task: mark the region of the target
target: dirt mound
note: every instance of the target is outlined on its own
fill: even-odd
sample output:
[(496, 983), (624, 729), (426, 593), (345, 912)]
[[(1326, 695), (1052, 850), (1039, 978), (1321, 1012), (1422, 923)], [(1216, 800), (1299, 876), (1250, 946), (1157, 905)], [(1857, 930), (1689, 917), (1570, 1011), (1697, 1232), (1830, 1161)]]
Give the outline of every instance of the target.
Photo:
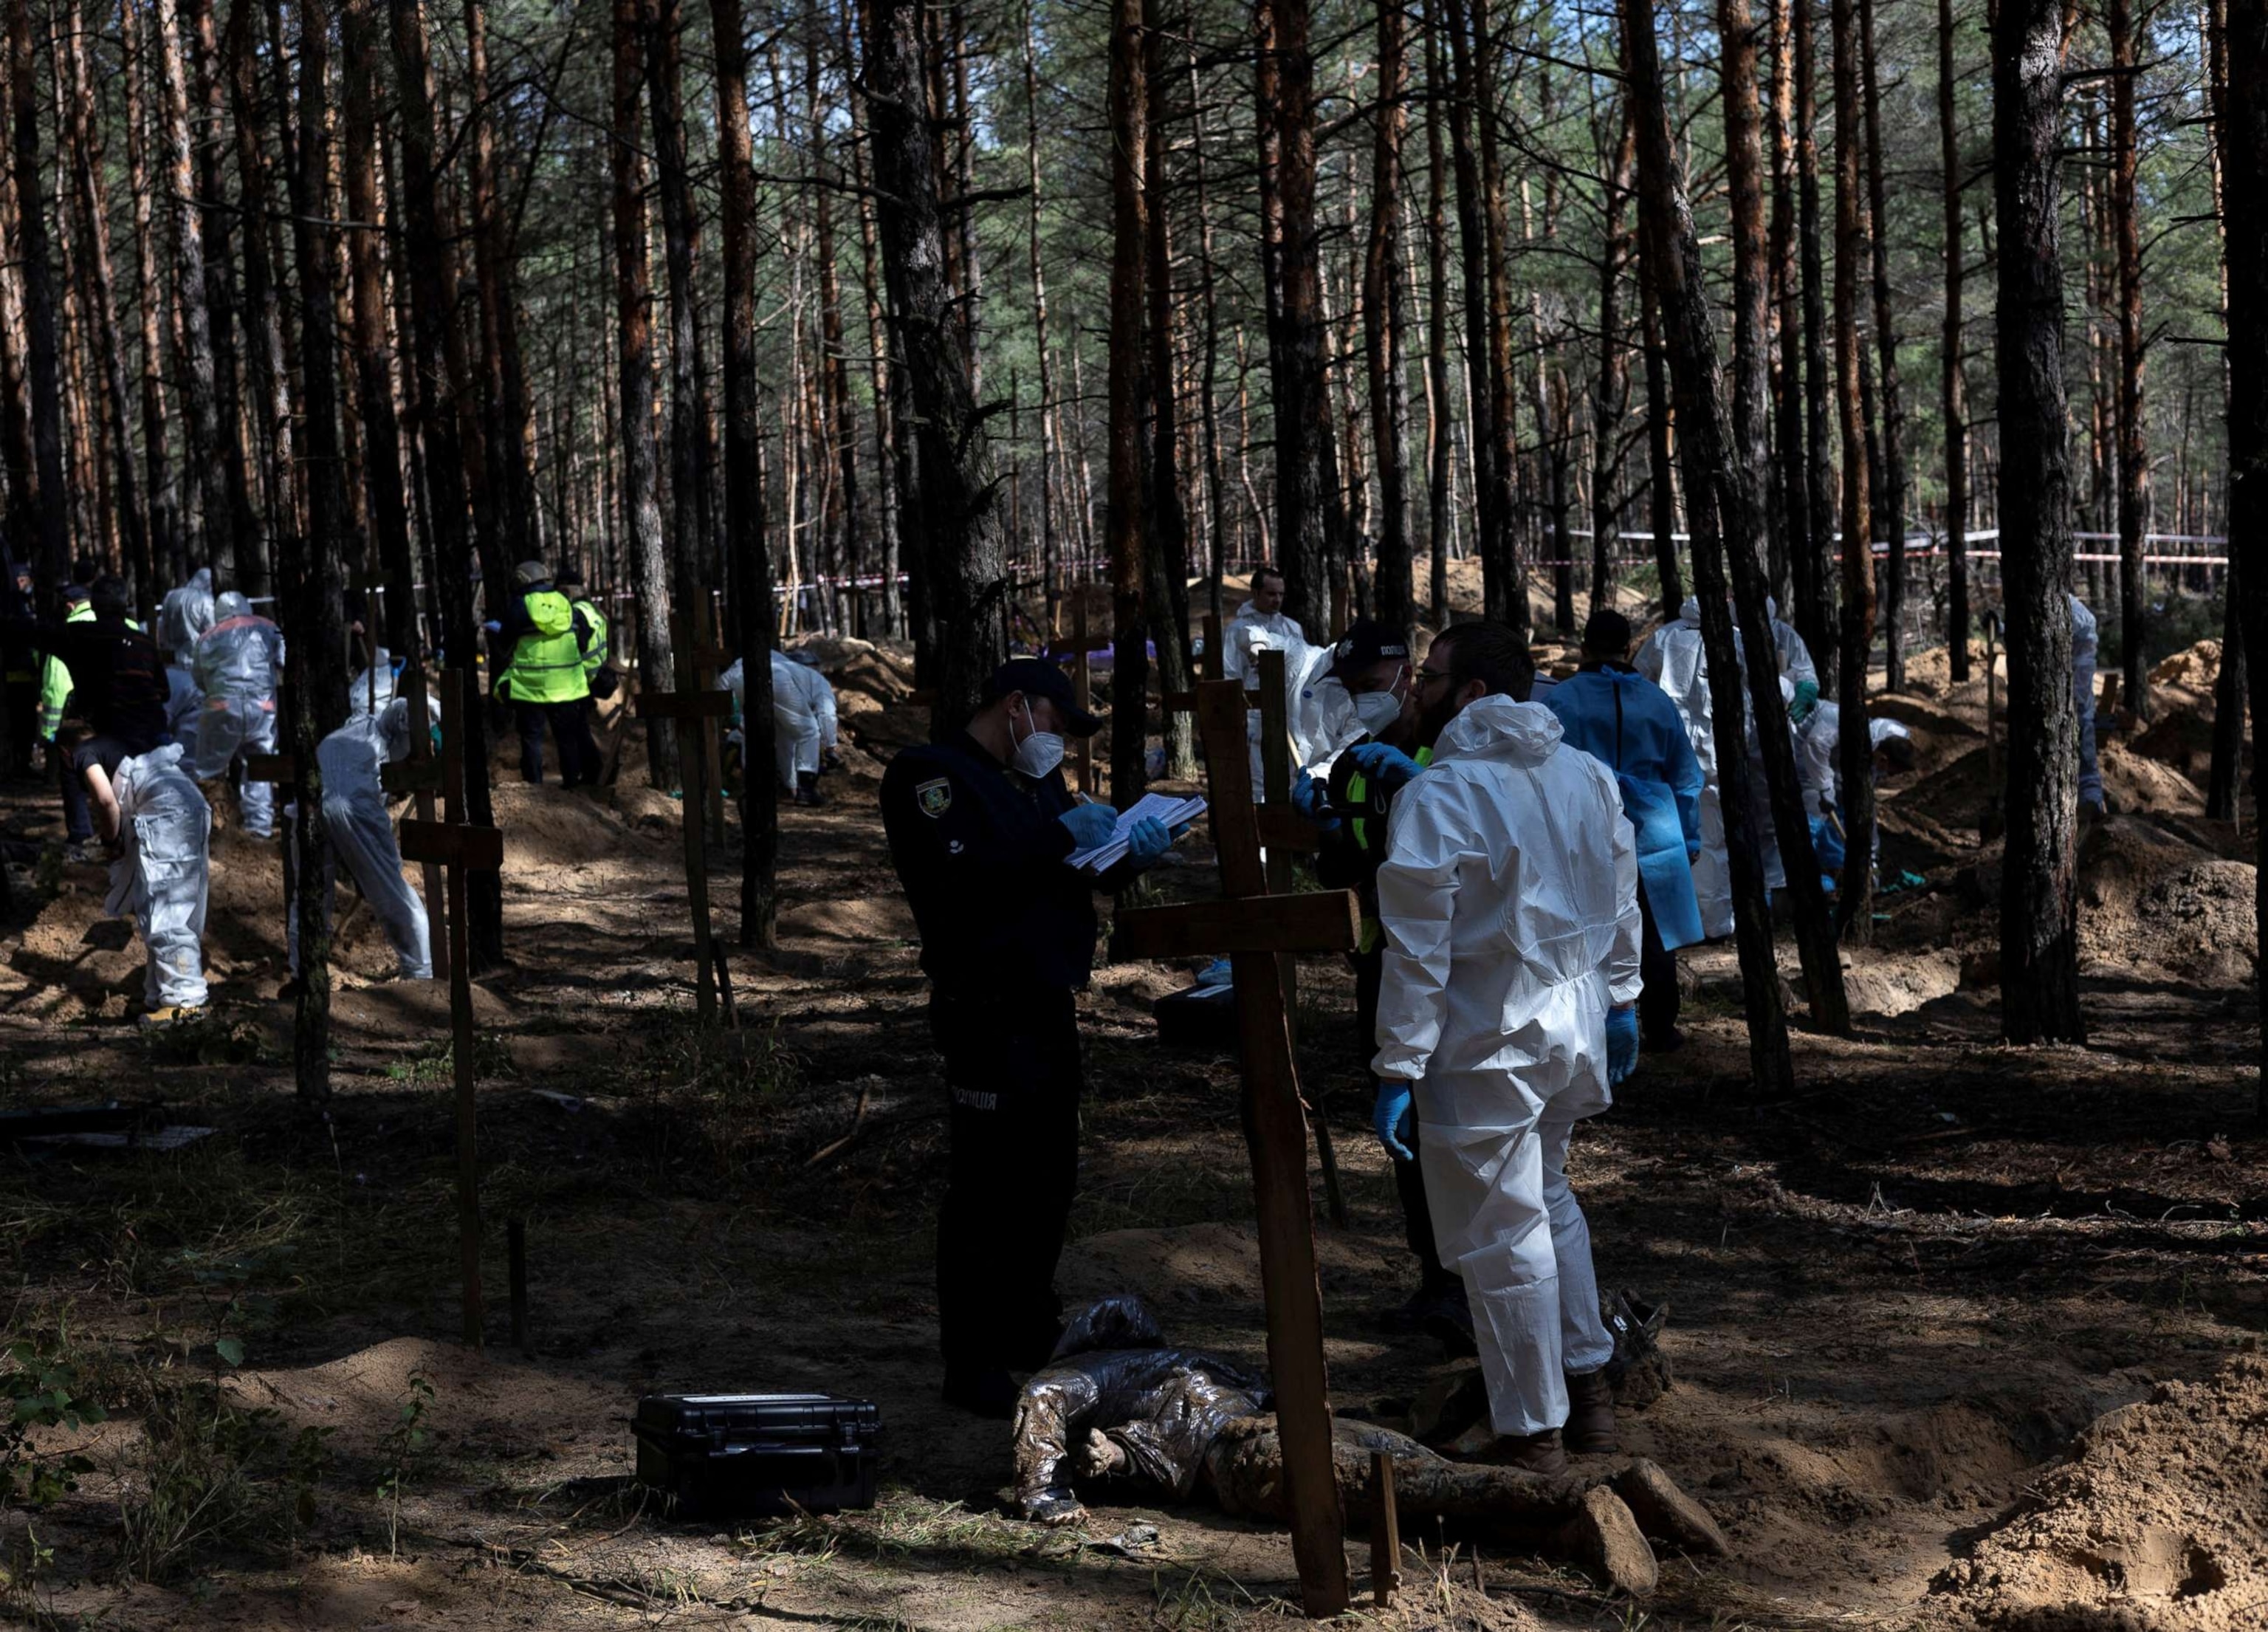
[(506, 875), (548, 867), (587, 865), (605, 859), (626, 846), (659, 843), (659, 835), (628, 826), (623, 818), (582, 793), (564, 790), (550, 784), (533, 785), (516, 780), (498, 780), (493, 790), (494, 820), (504, 835)]
[[(1087, 1299), (1125, 1291), (1138, 1292), (1165, 1311), (1173, 1304), (1247, 1304), (1256, 1310), (1262, 1299), (1260, 1258), (1255, 1225), (1205, 1222), (1188, 1226), (1122, 1230), (1084, 1237), (1067, 1245), (1058, 1281), (1066, 1299)], [(1327, 1272), (1342, 1270), (1373, 1274), (1395, 1262), (1395, 1254), (1379, 1243), (1336, 1230), (1317, 1236), (1318, 1264)]]
[(1948, 1599), (1946, 1624), (2051, 1632), (2250, 1632), (2259, 1626), (2268, 1596), (2268, 1543), (2257, 1516), (2268, 1509), (2268, 1462), (2260, 1456), (2260, 1433), (2268, 1412), (2268, 1361), (2243, 1356), (2204, 1384), (2163, 1383), (2147, 1400), (2103, 1414), (2079, 1436), (2065, 1460), (2037, 1481), (2017, 1508), (1933, 1583)]
[(2149, 677), (2154, 686), (2178, 687), (2195, 693), (2209, 695), (2217, 681), (2220, 664), (2221, 642), (2208, 639), (2165, 658), (2151, 669)]
[(787, 642), (787, 649), (812, 659), (836, 691), (838, 709), (847, 712), (864, 705), (880, 707), (904, 700), (915, 687), (911, 653), (899, 646), (880, 645), (850, 636), (807, 635)]
[(2081, 854), (2079, 941), (2082, 970), (2116, 976), (2160, 976), (2217, 984), (2250, 982), (2257, 955), (2254, 866), (2223, 859), (2161, 826), (2118, 816), (2095, 829)]
[(2205, 797), (2199, 786), (2179, 770), (2125, 743), (2105, 743), (2099, 749), (2098, 762), (2104, 786), (2112, 809), (2121, 813), (2142, 813), (2155, 816), (2202, 816)]

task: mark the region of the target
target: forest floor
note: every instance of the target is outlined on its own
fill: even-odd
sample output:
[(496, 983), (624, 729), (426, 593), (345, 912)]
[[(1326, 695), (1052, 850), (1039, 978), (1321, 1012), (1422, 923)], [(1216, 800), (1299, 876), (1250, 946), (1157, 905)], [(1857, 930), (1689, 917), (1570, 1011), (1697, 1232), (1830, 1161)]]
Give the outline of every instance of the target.
[[(1007, 1518), (1008, 1431), (939, 1405), (931, 1255), (944, 1126), (915, 948), (873, 805), (880, 759), (919, 728), (890, 660), (832, 653), (853, 750), (823, 809), (784, 809), (779, 953), (736, 957), (737, 1042), (695, 1028), (675, 802), (628, 784), (600, 801), (498, 778), (508, 967), (477, 987), (488, 1350), (459, 1346), (453, 1138), (445, 988), (392, 984), (365, 912), (346, 927), (328, 1113), (293, 1099), (274, 849), (216, 836), (212, 1016), (194, 1032), (137, 1035), (141, 949), (100, 917), (98, 873), (45, 866), (0, 970), (0, 1098), (13, 1106), (162, 1097), (169, 1119), (218, 1130), (177, 1152), (0, 1150), (5, 1332), (109, 1420), (33, 1433), (31, 1453), (84, 1457), (74, 1492), (0, 1516), (8, 1618), (44, 1626), (214, 1628), (563, 1627), (1233, 1628), (1295, 1614), (1285, 1535), (1205, 1510), (1106, 1499), (1082, 1529), (1049, 1532)], [(2154, 742), (2105, 749), (2117, 816), (2089, 837), (2083, 870), (2086, 1045), (2013, 1049), (1999, 1044), (1981, 680), (1955, 690), (1923, 658), (1898, 712), (1922, 741), (1918, 772), (1887, 784), (1884, 872), (1926, 881), (1884, 898), (1875, 946), (1850, 953), (1855, 1036), (1795, 1032), (1797, 1095), (1765, 1104), (1752, 1090), (1730, 949), (1688, 955), (1687, 1047), (1646, 1061), (1572, 1156), (1604, 1284), (1667, 1303), (1675, 1387), (1624, 1431), (1711, 1507), (1735, 1544), (1729, 1561), (1666, 1560), (1660, 1595), (1638, 1606), (1484, 1532), (1412, 1532), (1397, 1627), (2235, 1629), (2268, 1622), (2261, 1431), (2268, 1415), (2268, 1148), (2254, 1114), (2250, 838), (2203, 820), (2190, 772), (2210, 661), (2196, 652)], [(1263, 1359), (1260, 1291), (1233, 1059), (1160, 1045), (1148, 1005), (1188, 976), (1160, 964), (1105, 964), (1081, 1005), (1091, 1088), (1064, 1294), (1146, 1293), (1175, 1341)], [(878, 1400), (888, 1432), (874, 1510), (728, 1528), (667, 1518), (630, 1483), (628, 1413), (644, 1392), (819, 1390)], [(1302, 1076), (1330, 1121), (1352, 1222), (1318, 1231), (1334, 1401), (1389, 1419), (1447, 1365), (1432, 1342), (1373, 1328), (1412, 1281), (1387, 1166), (1371, 1134), (1347, 976), (1310, 958), (1300, 984)], [(504, 1220), (526, 1221), (531, 1300), (526, 1353), (504, 1340)], [(9, 837), (54, 836), (53, 795), (23, 784), (0, 793)], [(1211, 853), (1194, 841), (1158, 886), (1169, 897), (1211, 890)], [(728, 942), (737, 927), (733, 853), (711, 887)], [(1349, 1552), (1366, 1605), (1367, 1549)]]

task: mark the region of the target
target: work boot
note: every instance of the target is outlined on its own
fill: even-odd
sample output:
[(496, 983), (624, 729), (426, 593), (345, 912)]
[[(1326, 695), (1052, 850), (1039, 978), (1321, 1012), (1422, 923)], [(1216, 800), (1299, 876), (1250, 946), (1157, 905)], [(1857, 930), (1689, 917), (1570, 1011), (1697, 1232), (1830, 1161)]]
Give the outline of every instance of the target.
[(1527, 1436), (1500, 1436), (1476, 1459), (1497, 1466), (1514, 1468), (1545, 1476), (1557, 1475), (1566, 1471), (1567, 1460), (1558, 1429), (1550, 1429)]
[(798, 806), (818, 807), (827, 802), (817, 788), (817, 773), (811, 772), (798, 772), (794, 801)]
[(1611, 1386), (1602, 1369), (1582, 1374), (1566, 1374), (1565, 1381), (1571, 1408), (1564, 1432), (1565, 1449), (1577, 1455), (1611, 1454), (1618, 1450), (1615, 1407)]
[(1018, 1392), (1006, 1370), (948, 1362), (941, 1395), (945, 1402), (983, 1418), (1005, 1421), (1013, 1417)]
[(144, 1013), (137, 1019), (139, 1027), (144, 1030), (163, 1029), (201, 1019), (203, 1012), (201, 1006), (165, 1006)]

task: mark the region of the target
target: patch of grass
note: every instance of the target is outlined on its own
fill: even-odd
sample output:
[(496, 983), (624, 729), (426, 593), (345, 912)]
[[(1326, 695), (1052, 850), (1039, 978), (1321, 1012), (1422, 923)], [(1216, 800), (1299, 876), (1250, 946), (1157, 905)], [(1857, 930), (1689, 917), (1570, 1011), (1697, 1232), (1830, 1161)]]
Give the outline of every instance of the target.
[(644, 1119), (649, 1136), (648, 1158), (658, 1169), (687, 1160), (708, 1168), (721, 1178), (738, 1179), (777, 1156), (772, 1141), (778, 1108), (802, 1082), (802, 1062), (781, 1044), (777, 1021), (769, 1029), (731, 1031), (701, 1025), (689, 1015), (674, 1016), (656, 1027), (644, 1052)]
[(201, 1010), (192, 1016), (142, 1035), (142, 1042), (153, 1064), (178, 1067), (202, 1066), (242, 1067), (278, 1063), (283, 1057), (270, 1046), (266, 1031), (252, 1020), (228, 1021), (211, 1012)]
[(958, 1502), (939, 1502), (903, 1491), (885, 1493), (871, 1510), (826, 1515), (799, 1512), (743, 1534), (740, 1544), (758, 1556), (791, 1556), (807, 1562), (828, 1562), (848, 1554), (883, 1562), (949, 1554), (964, 1565), (1075, 1564), (1083, 1540), (1077, 1533), (1047, 1530), (1006, 1520), (998, 1515), (969, 1512)]
[[(453, 1086), (456, 1076), (453, 1038), (424, 1046), (407, 1060), (390, 1064), (385, 1072), (388, 1079), (414, 1088), (439, 1089)], [(474, 1069), (476, 1079), (490, 1079), (514, 1074), (515, 1068), (508, 1048), (502, 1039), (490, 1033), (476, 1033), (474, 1052)]]
[(32, 1431), (41, 1429), (78, 1429), (104, 1422), (107, 1414), (98, 1399), (91, 1398), (88, 1371), (70, 1339), (67, 1327), (59, 1323), (51, 1336), (17, 1339), (0, 1355), (0, 1401), (6, 1401), (6, 1417), (0, 1421), (0, 1505), (19, 1503), (34, 1509), (46, 1508), (77, 1488), (77, 1475), (92, 1470), (92, 1462), (75, 1451), (43, 1451), (33, 1446)]
[(1219, 1571), (1199, 1566), (1177, 1580), (1168, 1579), (1163, 1572), (1153, 1572), (1152, 1625), (1170, 1632), (1223, 1632), (1243, 1624), (1248, 1615), (1266, 1605), (1233, 1578)]
[(160, 1392), (144, 1417), (144, 1440), (138, 1466), (129, 1469), (129, 1488), (120, 1506), (122, 1572), (130, 1578), (157, 1583), (176, 1581), (216, 1562), (215, 1554), (243, 1551), (265, 1552), (286, 1547), (313, 1515), (313, 1492), (328, 1458), (322, 1429), (309, 1428), (290, 1435), (276, 1412), (235, 1406), (211, 1383), (201, 1382)]

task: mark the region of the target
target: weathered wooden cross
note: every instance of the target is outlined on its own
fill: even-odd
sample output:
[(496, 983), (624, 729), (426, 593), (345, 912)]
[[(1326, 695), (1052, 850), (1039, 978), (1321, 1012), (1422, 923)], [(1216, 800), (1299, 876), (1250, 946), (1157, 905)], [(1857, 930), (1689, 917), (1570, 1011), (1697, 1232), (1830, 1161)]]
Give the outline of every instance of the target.
[(466, 819), (464, 771), (461, 754), (467, 709), (479, 706), (476, 672), (467, 669), (447, 672), (442, 678), (443, 735), (442, 773), (445, 814), (443, 820), (409, 819), (401, 823), (401, 849), (405, 859), (446, 869), (448, 958), (456, 1108), (462, 1323), (464, 1340), (472, 1348), (483, 1346), (476, 1126), (475, 1045), (470, 979), (467, 869), (499, 870), (504, 858), (501, 831), (493, 826), (469, 824)]
[[(1091, 653), (1112, 646), (1112, 636), (1090, 634), (1086, 597), (1082, 590), (1075, 594), (1073, 604), (1073, 633), (1070, 646), (1073, 658), (1071, 672), (1073, 706), (1081, 711), (1089, 709), (1091, 695)], [(1092, 797), (1099, 797), (1091, 737), (1074, 738), (1071, 750), (1078, 773), (1079, 793)]]
[[(733, 655), (716, 642), (709, 596), (696, 592), (690, 599), (687, 612), (674, 621), (676, 683), (680, 692), (705, 693), (717, 690), (718, 674)], [(704, 715), (700, 721), (700, 752), (704, 773), (703, 809), (709, 836), (721, 846), (725, 839), (720, 739), (723, 721), (730, 716), (729, 705), (725, 715)]]
[[(681, 812), (689, 906), (695, 945), (697, 1016), (703, 1027), (714, 1023), (717, 1009), (707, 876), (705, 805), (710, 764), (701, 740), (681, 728), (678, 735), (683, 786)], [(731, 692), (702, 685), (693, 644), (681, 643), (677, 662), (680, 690), (669, 692), (641, 692), (635, 703), (639, 717), (668, 719), (681, 725), (711, 725), (731, 715)]]
[(1279, 955), (1351, 949), (1359, 929), (1359, 907), (1349, 891), (1268, 895), (1251, 789), (1243, 688), (1231, 681), (1207, 681), (1198, 687), (1197, 715), (1208, 764), (1210, 806), (1226, 899), (1119, 913), (1115, 943), (1125, 956), (1167, 957), (1225, 950), (1231, 959), (1241, 1035), (1244, 1123), (1253, 1170), (1269, 1353), (1303, 1604), (1310, 1617), (1331, 1616), (1348, 1606), (1349, 1586), (1336, 1480), (1311, 1200), (1306, 1168), (1307, 1115), (1300, 1093)]

